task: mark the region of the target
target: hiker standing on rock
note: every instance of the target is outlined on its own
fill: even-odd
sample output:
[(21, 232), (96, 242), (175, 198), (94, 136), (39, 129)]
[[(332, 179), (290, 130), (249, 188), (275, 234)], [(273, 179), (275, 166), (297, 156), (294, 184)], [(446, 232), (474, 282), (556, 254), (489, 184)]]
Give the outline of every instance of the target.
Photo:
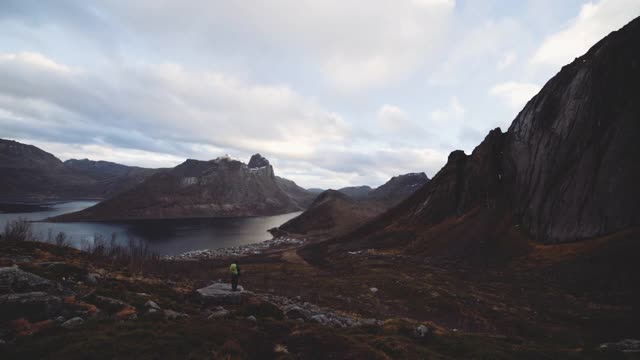
[(237, 260), (233, 260), (232, 264), (230, 266), (231, 277), (232, 283), (232, 291), (237, 291), (238, 282), (240, 275), (240, 268)]

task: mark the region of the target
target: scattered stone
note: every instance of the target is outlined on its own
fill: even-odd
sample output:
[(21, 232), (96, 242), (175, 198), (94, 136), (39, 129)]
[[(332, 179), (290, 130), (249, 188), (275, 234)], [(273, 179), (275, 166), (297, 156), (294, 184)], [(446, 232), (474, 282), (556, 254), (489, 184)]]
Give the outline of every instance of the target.
[(415, 328), (413, 333), (414, 337), (419, 338), (425, 338), (429, 337), (432, 333), (431, 329), (425, 325), (421, 324)]
[(151, 308), (150, 308), (143, 314), (146, 318), (159, 319), (164, 318), (165, 316), (163, 311), (157, 309)]
[(46, 291), (54, 291), (58, 289), (58, 285), (54, 282), (34, 274), (22, 270), (15, 266), (11, 267), (6, 267), (0, 268), (0, 294)]
[(80, 326), (84, 323), (84, 320), (82, 318), (78, 317), (74, 317), (74, 318), (68, 320), (63, 323), (62, 324), (61, 326), (65, 328), (70, 329), (76, 328)]
[(600, 350), (609, 350), (618, 351), (626, 353), (640, 353), (640, 340), (632, 339), (624, 339), (620, 341), (615, 343), (607, 343), (600, 345)]
[(65, 317), (61, 316), (59, 316), (55, 318), (54, 321), (61, 324), (62, 322), (63, 324), (66, 320)]
[(263, 300), (270, 302), (280, 307), (288, 320), (303, 322), (315, 322), (327, 326), (344, 328), (345, 327), (353, 327), (365, 325), (377, 325), (382, 324), (382, 321), (371, 319), (360, 320), (346, 316), (339, 315), (328, 309), (322, 308), (308, 302), (300, 303), (296, 303), (287, 298), (272, 295), (262, 294)]
[(203, 302), (207, 304), (240, 304), (242, 301), (242, 294), (244, 290), (242, 286), (238, 286), (238, 291), (231, 291), (231, 284), (223, 283), (216, 283), (200, 289), (196, 290), (196, 294), (200, 299)]
[(155, 302), (150, 300), (144, 304), (145, 307), (150, 309), (161, 310), (160, 306)]
[(61, 312), (63, 305), (62, 299), (60, 297), (48, 294), (44, 292), (29, 292), (25, 293), (0, 295), (0, 321), (16, 319), (23, 317), (29, 320), (42, 320), (49, 319), (57, 315)]
[(231, 315), (230, 311), (227, 310), (223, 308), (212, 312), (207, 316), (207, 319), (211, 320), (212, 319), (228, 317), (230, 315)]
[(378, 288), (374, 287), (370, 288), (370, 291), (375, 294), (376, 293), (378, 292)]
[(253, 244), (228, 248), (210, 249), (190, 251), (176, 256), (166, 256), (162, 259), (169, 260), (182, 260), (205, 259), (242, 257), (240, 256), (259, 254), (269, 249), (286, 245), (301, 245), (305, 243), (307, 239), (299, 239), (288, 236), (281, 236), (273, 239)]
[(90, 285), (92, 285), (94, 286), (98, 284), (98, 280), (101, 278), (99, 274), (91, 273), (90, 273), (85, 276), (85, 282)]
[(254, 323), (258, 321), (257, 320), (255, 316), (251, 315), (252, 316), (248, 316), (247, 319), (248, 320), (254, 322)]
[(284, 312), (287, 318), (292, 320), (299, 319), (304, 319), (302, 320), (307, 321), (311, 320), (312, 314), (308, 311), (299, 306), (295, 305), (285, 307)]
[(319, 314), (311, 317), (311, 319), (315, 322), (319, 323), (323, 325), (329, 325), (330, 321), (324, 314)]
[(92, 294), (84, 300), (95, 305), (99, 308), (105, 310), (110, 313), (115, 313), (128, 308), (134, 308), (131, 305), (120, 300), (102, 296)]
[(164, 310), (164, 314), (165, 318), (169, 320), (173, 320), (183, 318), (187, 318), (190, 316), (189, 315), (171, 310)]
[(137, 320), (138, 317), (136, 309), (132, 307), (126, 307), (121, 310), (115, 314), (115, 318), (118, 320), (123, 320), (121, 321), (130, 320)]

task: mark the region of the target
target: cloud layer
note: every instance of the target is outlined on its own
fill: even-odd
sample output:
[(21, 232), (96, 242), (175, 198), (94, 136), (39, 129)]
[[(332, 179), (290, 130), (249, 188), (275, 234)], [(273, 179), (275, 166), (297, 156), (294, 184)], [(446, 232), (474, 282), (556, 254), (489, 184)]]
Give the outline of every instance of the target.
[(186, 158), (211, 159), (225, 153), (244, 160), (257, 151), (269, 157), (279, 174), (309, 187), (336, 187), (366, 184), (376, 186), (400, 173), (424, 171), (431, 177), (442, 167), (450, 151), (460, 148), (469, 151), (480, 142), (488, 130), (499, 125), (505, 129), (523, 105), (560, 66), (578, 56), (601, 37), (623, 25), (640, 11), (640, 0), (567, 1), (559, 4), (550, 0), (500, 3), (496, 0), (457, 2), (452, 0), (352, 1), (277, 0), (266, 2), (119, 0), (90, 3), (79, 0), (44, 1), (8, 0), (0, 2), (0, 136), (38, 145), (62, 158), (87, 157), (144, 166), (174, 166)]

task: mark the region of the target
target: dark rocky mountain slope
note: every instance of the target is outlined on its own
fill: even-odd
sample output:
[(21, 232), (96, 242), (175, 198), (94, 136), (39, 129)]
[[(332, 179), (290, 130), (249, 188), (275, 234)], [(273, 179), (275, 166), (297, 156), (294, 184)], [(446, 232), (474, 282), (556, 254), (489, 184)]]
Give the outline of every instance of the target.
[(107, 198), (117, 193), (132, 187), (159, 170), (127, 166), (103, 161), (79, 160), (68, 160), (63, 162), (53, 155), (34, 146), (20, 143), (15, 141), (0, 139), (0, 186), (3, 190), (0, 194), (0, 199), (4, 201), (33, 201), (78, 198), (93, 198), (98, 199)]
[(389, 205), (389, 207), (396, 205), (414, 193), (418, 189), (428, 182), (430, 180), (425, 173), (421, 172), (422, 173), (411, 173), (395, 176), (384, 184), (372, 190), (368, 195), (368, 199), (383, 202)]
[(374, 202), (369, 202), (356, 199), (350, 197), (340, 191), (332, 190), (327, 190), (323, 192), (312, 202), (307, 210), (297, 217), (288, 221), (277, 229), (272, 230), (273, 235), (277, 235), (282, 233), (291, 234), (303, 234), (308, 236), (318, 234), (325, 236), (333, 236), (343, 234), (353, 229), (358, 225), (364, 223), (369, 220), (382, 213), (386, 208), (383, 204)]
[(470, 156), (459, 150), (451, 153), (447, 163), (433, 179), (398, 206), (349, 234), (306, 250), (316, 252), (383, 247), (403, 248), (409, 253), (462, 259), (468, 262), (491, 262), (507, 260), (530, 251), (534, 240), (545, 243), (556, 243), (586, 240), (627, 229), (637, 228), (640, 223), (640, 167), (637, 162), (640, 156), (640, 66), (640, 19), (636, 19), (620, 30), (612, 33), (570, 64), (562, 68), (525, 107), (518, 115), (507, 132), (494, 128)]
[(164, 218), (211, 217), (225, 217), (271, 215), (303, 210), (314, 196), (291, 181), (276, 177), (272, 166), (257, 153), (250, 161), (251, 166), (225, 156), (209, 161), (188, 160), (174, 168), (153, 176), (137, 186), (108, 200), (82, 211), (61, 216), (55, 219), (60, 221), (89, 220), (157, 219)]
[(318, 196), (304, 213), (282, 225), (278, 229), (273, 231), (274, 235), (284, 232), (291, 234), (296, 234), (334, 236), (346, 233), (381, 214), (386, 210), (399, 203), (428, 181), (428, 177), (423, 173), (413, 173), (394, 177), (384, 184), (374, 190), (367, 186), (343, 188), (339, 190), (326, 190)]
[(357, 199), (363, 199), (367, 197), (373, 190), (374, 189), (369, 186), (363, 185), (365, 186), (354, 186), (341, 188), (336, 191), (338, 191), (352, 198)]

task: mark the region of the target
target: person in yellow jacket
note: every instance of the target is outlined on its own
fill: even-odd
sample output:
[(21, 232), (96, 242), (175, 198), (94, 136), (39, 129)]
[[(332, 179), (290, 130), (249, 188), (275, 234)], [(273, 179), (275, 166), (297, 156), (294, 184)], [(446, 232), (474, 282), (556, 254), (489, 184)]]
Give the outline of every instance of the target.
[(232, 284), (232, 291), (237, 291), (238, 282), (240, 275), (240, 268), (237, 260), (233, 260), (232, 264), (231, 264), (229, 269), (230, 269)]

